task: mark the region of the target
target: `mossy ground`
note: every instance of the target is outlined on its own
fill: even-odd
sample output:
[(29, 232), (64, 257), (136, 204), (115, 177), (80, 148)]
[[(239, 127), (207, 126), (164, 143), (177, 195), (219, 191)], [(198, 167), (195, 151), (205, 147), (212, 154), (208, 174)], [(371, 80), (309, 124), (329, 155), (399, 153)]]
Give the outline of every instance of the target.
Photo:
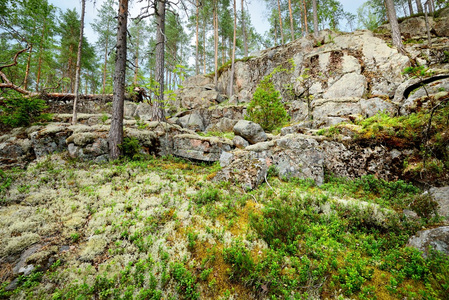
[(8, 292), (5, 288), (13, 278), (11, 264), (0, 269), (0, 298), (24, 299), (327, 299), (443, 299), (449, 292), (449, 258), (434, 253), (426, 260), (418, 250), (406, 247), (407, 239), (421, 228), (438, 224), (439, 218), (409, 219), (402, 214), (421, 190), (403, 182), (386, 182), (370, 176), (352, 181), (328, 176), (324, 185), (318, 187), (308, 180), (284, 181), (272, 176), (256, 190), (247, 192), (238, 185), (213, 182), (213, 176), (219, 166), (195, 164), (175, 158), (148, 158), (137, 161), (120, 161), (104, 164), (83, 163), (66, 159), (64, 152), (29, 166), (26, 171), (16, 170), (7, 171), (1, 176), (10, 182), (0, 190), (0, 230), (1, 258), (17, 257), (32, 244), (40, 242), (46, 252), (28, 259), (27, 263), (41, 266), (28, 276), (19, 278), (17, 289)]

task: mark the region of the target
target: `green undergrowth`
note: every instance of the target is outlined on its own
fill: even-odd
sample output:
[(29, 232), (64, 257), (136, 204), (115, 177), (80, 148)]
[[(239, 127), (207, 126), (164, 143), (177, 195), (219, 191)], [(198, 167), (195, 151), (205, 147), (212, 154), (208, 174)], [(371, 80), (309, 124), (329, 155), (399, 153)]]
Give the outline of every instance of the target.
[[(449, 292), (449, 258), (431, 250), (426, 258), (417, 250), (406, 246), (408, 239), (420, 229), (436, 225), (440, 220), (428, 207), (420, 189), (403, 181), (389, 182), (367, 176), (353, 180), (327, 175), (323, 185), (317, 187), (312, 180), (295, 179), (283, 180), (270, 173), (267, 183), (252, 191), (245, 191), (239, 185), (211, 180), (220, 166), (199, 164), (172, 157), (131, 160), (125, 159), (103, 164), (97, 164), (68, 160), (63, 154), (31, 165), (24, 171), (13, 170), (0, 173), (9, 183), (1, 185), (0, 196), (3, 200), (0, 221), (3, 227), (0, 238), (4, 246), (0, 255), (18, 255), (27, 247), (12, 242), (35, 233), (48, 243), (45, 249), (54, 262), (49, 268), (45, 258), (38, 261), (41, 266), (28, 276), (20, 276), (16, 290), (5, 290), (15, 276), (5, 271), (1, 271), (0, 298), (57, 299), (288, 299), (348, 298), (353, 299), (443, 299)], [(13, 217), (13, 212), (27, 213), (29, 223), (21, 223)], [(402, 212), (407, 209), (415, 211), (420, 218), (409, 218)], [(68, 250), (60, 251), (60, 246), (70, 246)]]

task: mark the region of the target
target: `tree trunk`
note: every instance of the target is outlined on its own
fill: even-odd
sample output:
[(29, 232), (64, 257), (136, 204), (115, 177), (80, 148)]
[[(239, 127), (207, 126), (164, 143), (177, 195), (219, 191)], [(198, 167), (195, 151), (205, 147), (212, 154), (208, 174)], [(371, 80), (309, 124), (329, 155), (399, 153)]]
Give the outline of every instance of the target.
[(274, 32), (275, 40), (274, 43), (276, 47), (277, 45), (277, 39), (278, 41), (277, 32), (277, 26), (275, 23), (274, 28)]
[(79, 94), (81, 66), (81, 57), (82, 53), (83, 35), (84, 26), (85, 6), (85, 1), (87, 0), (83, 0), (81, 1), (82, 7), (81, 15), (80, 30), (80, 34), (77, 55), (76, 73), (75, 78), (75, 98), (73, 104), (73, 112), (72, 123), (73, 125), (77, 124), (77, 104), (79, 100)]
[(221, 48), (223, 49), (221, 49), (222, 55), (222, 65), (224, 65), (226, 61), (226, 52), (225, 50), (226, 46), (224, 34), (223, 34), (221, 38), (222, 38)]
[(135, 66), (133, 82), (134, 86), (137, 86), (138, 82), (139, 63), (139, 47), (140, 33), (139, 30), (137, 34), (136, 45)]
[(428, 46), (431, 47), (431, 40), (430, 29), (428, 17), (428, 12), (427, 14), (428, 9), (430, 6), (431, 5), (427, 2), (425, 5), (424, 9), (425, 15), (425, 19), (426, 29), (428, 40)]
[(43, 52), (43, 44), (45, 33), (46, 23), (44, 22), (42, 29), (41, 37), (41, 41), (39, 49), (38, 69), (37, 71), (36, 80), (36, 91), (39, 91), (39, 87), (41, 74), (42, 58)]
[(314, 32), (314, 36), (317, 37), (318, 37), (318, 21), (317, 4), (317, 0), (313, 0), (312, 2), (313, 10), (313, 14)]
[(128, 0), (120, 0), (119, 6), (118, 23), (116, 54), (116, 59), (113, 92), (113, 102), (111, 124), (109, 135), (109, 143), (110, 159), (114, 160), (118, 158), (120, 154), (120, 150), (118, 146), (123, 143), (123, 126), (124, 104), (125, 85), (126, 67), (127, 43), (127, 28), (128, 6)]
[(152, 118), (153, 121), (165, 121), (165, 116), (163, 108), (164, 104), (164, 81), (165, 51), (165, 24), (166, 0), (158, 0), (157, 3), (156, 22), (157, 22), (156, 45), (156, 68), (155, 73), (156, 81), (159, 85), (158, 90), (158, 95), (156, 95), (155, 103), (153, 103)]
[(389, 21), (391, 26), (393, 45), (396, 46), (399, 52), (404, 53), (404, 50), (402, 42), (401, 35), (398, 23), (395, 9), (394, 5), (393, 0), (385, 0), (385, 2), (387, 9), (387, 13)]
[(232, 59), (231, 68), (231, 72), (229, 88), (229, 97), (232, 97), (233, 93), (233, 89), (234, 73), (235, 69), (234, 71), (235, 65), (234, 67), (235, 60), (236, 40), (237, 20), (236, 4), (236, 0), (233, 1), (234, 17), (234, 24), (233, 41), (232, 56), (231, 61)]
[(195, 74), (198, 75), (199, 73), (199, 0), (196, 0), (196, 43), (195, 62)]
[(422, 0), (416, 0), (416, 4), (418, 13), (423, 13), (423, 7), (421, 1)]
[(293, 14), (292, 11), (291, 0), (288, 0), (289, 13), (290, 17), (290, 23), (291, 33), (291, 37), (292, 41), (295, 39), (294, 32)]
[(308, 33), (308, 28), (307, 15), (307, 11), (306, 4), (305, 0), (303, 0), (304, 16), (304, 25), (305, 35), (309, 34)]
[(280, 28), (280, 32), (282, 45), (284, 45), (284, 40), (283, 29), (282, 18), (281, 11), (280, 0), (277, 0), (278, 8), (279, 20)]
[(206, 75), (206, 23), (204, 19), (203, 20), (203, 74)]
[(24, 81), (23, 86), (24, 84), (24, 89), (27, 90), (28, 86), (28, 79), (30, 70), (31, 60), (33, 46), (31, 43), (31, 46), (29, 50), (29, 56), (28, 56), (26, 68)]
[(214, 23), (214, 39), (215, 55), (215, 59), (214, 57), (215, 63), (215, 68), (214, 83), (215, 87), (217, 87), (218, 77), (218, 31), (218, 11), (217, 13), (218, 8), (218, 4), (217, 1), (219, 0), (215, 0), (214, 3), (214, 9), (213, 13)]
[[(107, 73), (107, 63), (108, 51), (109, 37), (110, 36), (106, 35), (105, 47), (104, 60), (103, 76), (102, 89), (102, 94), (105, 94), (105, 90)], [(110, 25), (108, 20), (107, 27), (107, 32), (109, 32), (109, 27)]]
[(408, 0), (408, 4), (410, 15), (410, 16), (414, 14), (412, 2), (411, 0)]
[(244, 4), (244, 0), (241, 0), (241, 10), (242, 24), (242, 28), (244, 47), (244, 57), (247, 57), (248, 55), (248, 45), (247, 40), (246, 25), (245, 21)]

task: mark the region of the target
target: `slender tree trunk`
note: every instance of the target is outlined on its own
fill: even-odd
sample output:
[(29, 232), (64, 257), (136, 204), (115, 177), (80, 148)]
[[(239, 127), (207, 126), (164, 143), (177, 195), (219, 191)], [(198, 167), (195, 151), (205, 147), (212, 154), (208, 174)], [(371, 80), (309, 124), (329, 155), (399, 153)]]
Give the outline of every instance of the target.
[(41, 41), (39, 49), (39, 53), (38, 66), (36, 82), (36, 91), (40, 90), (39, 89), (40, 80), (41, 74), (42, 60), (44, 39), (45, 34), (46, 22), (44, 22), (42, 29), (41, 37)]
[(124, 103), (126, 68), (127, 42), (127, 28), (128, 6), (128, 0), (120, 0), (119, 6), (118, 23), (116, 54), (116, 58), (113, 91), (113, 101), (111, 125), (109, 135), (109, 143), (110, 159), (113, 160), (118, 158), (120, 154), (120, 150), (118, 146), (123, 143), (123, 125)]
[(248, 46), (247, 39), (246, 26), (245, 19), (244, 4), (244, 0), (241, 0), (241, 10), (242, 24), (242, 28), (244, 47), (244, 56), (247, 57), (248, 55)]
[(80, 28), (80, 34), (77, 55), (76, 73), (75, 78), (75, 98), (73, 104), (73, 111), (72, 124), (77, 124), (77, 104), (79, 100), (79, 94), (81, 66), (81, 57), (82, 53), (83, 35), (84, 27), (85, 5), (85, 1), (87, 0), (83, 0), (81, 1), (82, 7), (81, 17)]
[(195, 74), (198, 75), (199, 73), (199, 0), (196, 0), (196, 43), (195, 62)]
[(428, 9), (430, 6), (431, 5), (427, 2), (424, 7), (425, 17), (426, 30), (428, 39), (428, 46), (431, 47), (431, 40), (430, 29), (428, 17), (428, 12), (427, 14)]
[(29, 51), (29, 56), (28, 56), (26, 68), (24, 81), (23, 86), (24, 84), (24, 89), (27, 90), (28, 88), (28, 79), (30, 71), (31, 60), (33, 45), (31, 44)]
[(231, 61), (232, 59), (231, 68), (231, 72), (229, 88), (229, 97), (232, 97), (233, 93), (234, 72), (235, 70), (235, 60), (236, 40), (237, 20), (236, 1), (237, 0), (233, 0), (234, 18), (234, 24), (233, 41), (232, 56)]
[[(103, 76), (102, 89), (102, 94), (105, 94), (106, 81), (107, 73), (107, 65), (108, 51), (109, 37), (110, 36), (106, 35), (105, 47), (104, 60)], [(109, 27), (110, 25), (108, 20), (107, 26), (107, 30), (109, 33)]]
[(274, 29), (275, 40), (274, 43), (276, 47), (277, 45), (277, 39), (278, 41), (277, 32), (277, 25), (275, 22)]
[(222, 56), (222, 65), (224, 65), (226, 61), (226, 54), (225, 47), (226, 43), (225, 45), (225, 38), (223, 33), (222, 38), (221, 48)]
[(282, 21), (281, 8), (280, 4), (280, 0), (277, 0), (278, 7), (279, 21), (280, 27), (280, 31), (282, 46), (284, 43), (283, 26)]
[(137, 33), (136, 46), (135, 64), (134, 77), (133, 82), (134, 86), (137, 86), (138, 82), (139, 64), (139, 48), (140, 34), (139, 32)]
[(215, 70), (214, 83), (215, 87), (217, 87), (218, 77), (218, 37), (218, 11), (217, 13), (218, 8), (218, 4), (217, 1), (219, 0), (215, 0), (214, 3), (214, 9), (213, 13), (214, 23), (214, 37), (215, 57)]
[(422, 0), (416, 0), (416, 4), (418, 13), (423, 13), (423, 7), (421, 1)]
[(314, 36), (317, 37), (318, 37), (318, 21), (317, 4), (317, 0), (312, 0), (313, 11), (313, 15), (314, 31)]
[(404, 50), (402, 42), (401, 35), (398, 23), (395, 9), (394, 5), (393, 0), (385, 0), (385, 2), (387, 9), (387, 13), (391, 27), (392, 35), (393, 45), (396, 46), (399, 52), (404, 53)]
[(156, 21), (157, 19), (156, 48), (156, 81), (159, 85), (158, 92), (155, 103), (153, 104), (153, 108), (152, 119), (155, 121), (165, 121), (165, 114), (163, 109), (164, 103), (164, 90), (165, 92), (164, 83), (165, 49), (165, 20), (166, 4), (166, 0), (158, 0), (157, 4)]
[(290, 23), (291, 37), (292, 41), (295, 39), (294, 30), (293, 15), (292, 11), (291, 0), (288, 0), (289, 13), (290, 19)]
[(410, 15), (413, 15), (414, 14), (412, 2), (411, 0), (408, 0), (408, 4)]
[(203, 20), (203, 73), (205, 76), (206, 72), (206, 23), (204, 19)]
[(306, 3), (305, 0), (303, 0), (304, 16), (304, 23), (305, 35), (309, 34), (308, 33), (308, 28), (307, 13)]

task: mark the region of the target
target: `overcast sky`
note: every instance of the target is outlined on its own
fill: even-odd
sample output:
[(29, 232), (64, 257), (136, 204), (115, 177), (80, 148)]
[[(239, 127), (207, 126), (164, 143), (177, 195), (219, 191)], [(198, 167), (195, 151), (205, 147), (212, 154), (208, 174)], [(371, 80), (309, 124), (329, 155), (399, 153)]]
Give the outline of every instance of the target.
[[(267, 21), (267, 14), (263, 0), (247, 0), (249, 11), (251, 15), (252, 24), (260, 34), (262, 34), (269, 29), (269, 25)], [(104, 0), (86, 0), (85, 35), (90, 43), (94, 43), (97, 38), (90, 25), (93, 21), (96, 15), (96, 11), (102, 4)], [(66, 10), (75, 8), (80, 14), (81, 8), (81, 1), (77, 0), (49, 0), (49, 2), (65, 11)], [(344, 10), (355, 14), (357, 9), (364, 1), (350, 0), (340, 0), (344, 8)], [(130, 13), (131, 17), (137, 16), (141, 5), (135, 1), (130, 1)]]

